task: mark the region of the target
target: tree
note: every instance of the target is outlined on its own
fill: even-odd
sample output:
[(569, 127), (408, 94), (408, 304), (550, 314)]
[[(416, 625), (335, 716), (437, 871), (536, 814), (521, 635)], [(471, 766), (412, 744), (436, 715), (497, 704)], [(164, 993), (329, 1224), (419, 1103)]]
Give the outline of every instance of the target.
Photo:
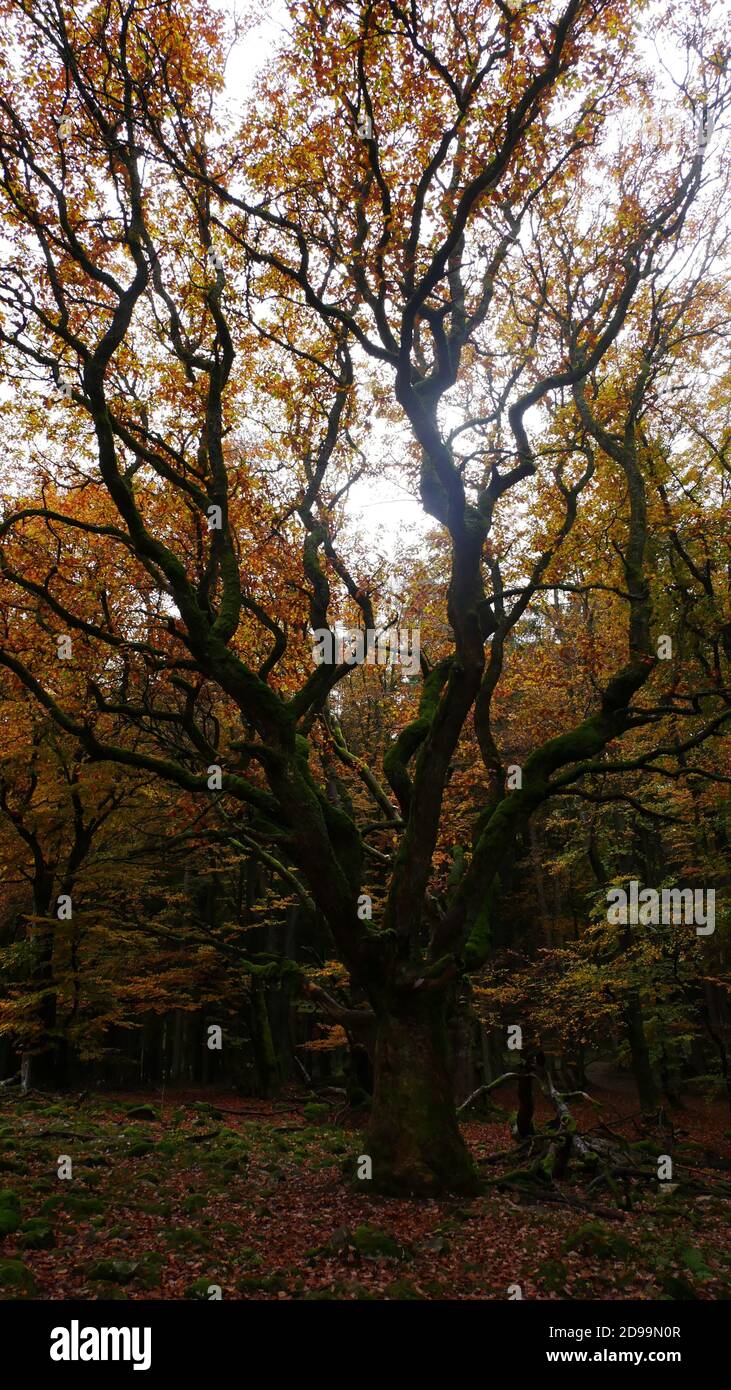
[[(24, 457), (24, 504), (9, 506), (1, 528), (9, 630), (0, 660), (93, 760), (125, 763), (223, 808), (279, 876), (317, 906), (367, 1007), (351, 1009), (350, 1027), (376, 1028), (375, 1086), (368, 1143), (375, 1187), (393, 1191), (469, 1190), (475, 1175), (454, 1114), (446, 1026), (462, 971), (488, 951), (492, 894), (532, 815), (549, 801), (626, 771), (615, 744), (628, 732), (645, 735), (637, 766), (690, 756), (729, 720), (727, 673), (679, 697), (660, 671), (650, 580), (648, 493), (658, 467), (656, 384), (685, 369), (700, 338), (721, 339), (726, 322), (697, 272), (719, 254), (728, 167), (696, 134), (710, 111), (720, 127), (728, 102), (725, 29), (683, 24), (683, 7), (667, 1), (657, 17), (688, 57), (690, 78), (677, 96), (687, 120), (680, 149), (629, 119), (633, 104), (650, 116), (656, 99), (632, 5), (620, 0), (482, 6), (434, 4), (422, 13), (389, 0), (351, 6), (291, 3), (291, 35), (267, 70), (241, 130), (227, 126), (220, 108), (224, 29), (204, 4), (116, 4), (79, 9), (4, 1), (1, 42), (21, 41), (31, 71), (11, 75), (0, 105), (0, 185), (12, 251), (2, 274), (0, 335)], [(350, 754), (333, 721), (352, 662), (312, 664), (307, 636), (354, 617), (367, 632), (391, 621), (386, 592), (359, 545), (343, 553), (342, 509), (355, 476), (379, 466), (367, 443), (372, 410), (410, 429), (404, 465), (441, 534), (449, 640), (439, 659), (424, 650), (419, 708), (404, 726), (405, 692), (382, 769), (357, 765), (380, 822), (375, 841), (341, 779), (319, 777), (314, 754), (325, 731), (344, 763)], [(598, 658), (589, 701), (548, 738), (538, 729), (521, 763), (521, 785), (507, 785), (495, 713), (512, 639), (549, 590), (585, 595), (613, 637)], [(487, 786), (445, 897), (434, 893), (434, 871), (451, 770), (471, 718)], [(47, 624), (78, 637), (92, 667), (60, 691), (27, 636)], [(614, 552), (602, 580), (570, 545), (587, 517)], [(378, 921), (358, 908), (374, 857), (384, 892)], [(52, 532), (55, 552), (28, 566), (29, 535), (38, 524)], [(41, 426), (39, 386), (51, 378), (61, 397)], [(63, 573), (71, 558), (94, 576), (72, 591)], [(687, 715), (693, 732), (668, 744), (664, 727)], [(109, 602), (115, 568), (124, 602)], [(49, 505), (51, 479), (64, 505)], [(663, 483), (671, 515), (678, 497)]]

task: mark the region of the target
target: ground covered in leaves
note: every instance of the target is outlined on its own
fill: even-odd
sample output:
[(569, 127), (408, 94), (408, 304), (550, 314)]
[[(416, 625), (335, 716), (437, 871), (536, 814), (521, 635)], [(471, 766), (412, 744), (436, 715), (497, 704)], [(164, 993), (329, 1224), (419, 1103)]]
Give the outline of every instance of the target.
[[(674, 1144), (693, 1165), (693, 1192), (680, 1183), (650, 1185), (632, 1197), (632, 1210), (610, 1210), (606, 1196), (596, 1202), (568, 1178), (562, 1188), (569, 1205), (496, 1185), (509, 1160), (495, 1157), (511, 1147), (504, 1113), (466, 1120), (464, 1133), (490, 1185), (474, 1200), (407, 1201), (373, 1197), (343, 1175), (349, 1156), (363, 1152), (357, 1128), (337, 1115), (336, 1106), (293, 1097), (270, 1104), (211, 1092), (155, 1096), (107, 1095), (61, 1098), (3, 1096), (0, 1100), (0, 1298), (212, 1298), (217, 1285), (226, 1299), (505, 1299), (520, 1293), (529, 1299), (724, 1299), (731, 1294), (731, 1256), (725, 1251), (729, 1200), (718, 1188), (719, 1164), (731, 1160), (729, 1114), (720, 1103), (691, 1098), (672, 1118)], [(647, 1142), (631, 1099), (600, 1095), (602, 1109), (582, 1101), (573, 1111), (582, 1132), (605, 1122), (634, 1142)], [(58, 1177), (60, 1156), (71, 1158), (72, 1178)]]

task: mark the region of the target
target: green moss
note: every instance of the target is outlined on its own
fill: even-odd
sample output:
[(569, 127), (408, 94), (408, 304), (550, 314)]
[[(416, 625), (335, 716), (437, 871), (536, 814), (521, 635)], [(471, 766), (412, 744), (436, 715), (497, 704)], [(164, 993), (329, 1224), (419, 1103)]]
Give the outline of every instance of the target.
[(69, 1193), (63, 1195), (62, 1199), (65, 1210), (72, 1215), (81, 1216), (88, 1216), (104, 1214), (106, 1210), (105, 1204), (101, 1199), (94, 1197)]
[(197, 1101), (190, 1108), (195, 1114), (195, 1123), (205, 1123), (205, 1117), (216, 1119), (222, 1118), (222, 1112), (213, 1105), (207, 1102)]
[(0, 1238), (13, 1233), (17, 1230), (20, 1224), (20, 1218), (18, 1214), (8, 1209), (0, 1209)]
[(156, 1148), (155, 1144), (147, 1140), (137, 1140), (130, 1144), (127, 1152), (129, 1157), (133, 1158), (146, 1156)]
[(50, 1249), (56, 1247), (56, 1239), (53, 1229), (48, 1222), (41, 1217), (35, 1217), (27, 1220), (24, 1224), (18, 1237), (18, 1244), (22, 1249), (37, 1250)]
[(702, 1281), (712, 1277), (706, 1262), (706, 1258), (702, 1250), (692, 1247), (682, 1246), (679, 1251), (679, 1258), (687, 1269)]
[(283, 1274), (276, 1272), (267, 1275), (244, 1275), (239, 1279), (238, 1288), (241, 1292), (253, 1292), (257, 1291), (272, 1292), (278, 1292), (286, 1288), (286, 1280)]
[(247, 1153), (242, 1153), (226, 1157), (221, 1164), (223, 1171), (232, 1174), (239, 1174), (245, 1172), (249, 1161)]
[(610, 1231), (598, 1222), (588, 1222), (583, 1224), (567, 1236), (562, 1245), (562, 1252), (576, 1251), (584, 1255), (600, 1259), (627, 1259), (632, 1253), (632, 1247), (625, 1237)]
[(139, 1267), (139, 1262), (120, 1259), (101, 1259), (92, 1263), (87, 1272), (88, 1278), (93, 1281), (101, 1280), (113, 1284), (125, 1284), (130, 1282), (134, 1277)]
[(136, 1204), (136, 1209), (146, 1214), (155, 1215), (160, 1216), (166, 1220), (172, 1215), (173, 1205), (170, 1201), (155, 1202), (139, 1201)]
[(351, 1243), (360, 1254), (370, 1258), (392, 1258), (403, 1259), (407, 1257), (408, 1252), (407, 1247), (399, 1243), (388, 1233), (369, 1225), (361, 1225), (356, 1229), (351, 1238)]
[(55, 1215), (63, 1204), (63, 1199), (60, 1195), (56, 1194), (45, 1199), (40, 1208), (41, 1213), (45, 1216)]
[(486, 960), (491, 948), (491, 914), (496, 894), (496, 879), (487, 890), (484, 900), (472, 922), (470, 932), (463, 949), (463, 958), (467, 970), (474, 970), (480, 967)]
[(31, 1296), (37, 1292), (37, 1282), (32, 1271), (19, 1260), (0, 1260), (0, 1287), (4, 1292), (4, 1296), (8, 1298), (17, 1298)]
[(202, 1210), (206, 1208), (208, 1204), (208, 1198), (199, 1192), (183, 1199), (182, 1208), (186, 1213), (194, 1213)]
[(205, 1301), (211, 1301), (211, 1295), (208, 1290), (217, 1283), (215, 1279), (204, 1276), (199, 1278), (186, 1288), (184, 1292), (184, 1298), (188, 1300)]
[(659, 1285), (664, 1296), (673, 1301), (694, 1301), (699, 1298), (699, 1294), (689, 1280), (681, 1273), (667, 1273), (660, 1276)]
[(242, 1258), (236, 1262), (252, 1269), (259, 1269), (265, 1262), (263, 1256), (249, 1248), (245, 1248), (245, 1252), (242, 1254)]
[(149, 1290), (160, 1284), (162, 1275), (163, 1263), (163, 1256), (158, 1252), (143, 1252), (138, 1258), (138, 1266), (134, 1276), (135, 1282)]
[(181, 1228), (173, 1228), (166, 1233), (166, 1240), (173, 1249), (206, 1249), (210, 1247), (210, 1238), (194, 1228)]
[(19, 1198), (12, 1189), (2, 1189), (0, 1193), (0, 1237), (13, 1233), (19, 1228), (21, 1219), (21, 1210)]
[(220, 1143), (229, 1147), (233, 1146), (242, 1148), (248, 1152), (249, 1146), (247, 1140), (238, 1130), (230, 1128), (224, 1127), (218, 1131), (220, 1138)]
[[(190, 1144), (207, 1143), (216, 1139), (220, 1132), (217, 1128), (200, 1132), (188, 1133), (181, 1137), (181, 1141)], [(164, 1141), (159, 1147), (160, 1151), (164, 1151), (164, 1143), (173, 1143), (176, 1148), (179, 1141)]]
[(385, 1287), (384, 1292), (384, 1296), (389, 1299), (404, 1301), (424, 1300), (425, 1295), (407, 1280), (401, 1279), (392, 1282)]
[(411, 781), (407, 769), (409, 763), (428, 735), (437, 709), (443, 688), (448, 678), (451, 667), (451, 658), (446, 658), (435, 666), (425, 679), (420, 700), (418, 717), (405, 727), (392, 746), (386, 753), (383, 760), (384, 773), (403, 810), (407, 811), (411, 798)]
[(346, 1154), (350, 1152), (351, 1145), (344, 1139), (337, 1135), (335, 1135), (329, 1138), (328, 1146), (331, 1151), (336, 1154)]
[(308, 1120), (321, 1121), (329, 1118), (330, 1112), (329, 1106), (325, 1104), (314, 1102), (306, 1104), (303, 1108), (303, 1114)]
[(540, 1281), (548, 1292), (559, 1293), (564, 1292), (569, 1275), (568, 1266), (560, 1260), (547, 1260), (540, 1265), (537, 1272)]

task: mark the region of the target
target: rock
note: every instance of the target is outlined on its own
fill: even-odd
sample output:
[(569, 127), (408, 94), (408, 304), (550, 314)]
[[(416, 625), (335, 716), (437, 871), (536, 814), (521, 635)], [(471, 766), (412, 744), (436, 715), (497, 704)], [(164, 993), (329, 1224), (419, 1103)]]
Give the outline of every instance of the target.
[(351, 1242), (358, 1253), (369, 1258), (390, 1258), (405, 1259), (408, 1253), (407, 1248), (388, 1233), (369, 1225), (362, 1225), (357, 1228), (353, 1234)]
[(52, 1227), (42, 1217), (35, 1217), (27, 1220), (24, 1224), (18, 1238), (18, 1243), (22, 1249), (35, 1250), (51, 1249), (56, 1247), (56, 1238)]
[(449, 1252), (450, 1247), (448, 1242), (441, 1233), (436, 1233), (427, 1237), (419, 1243), (419, 1249), (426, 1253), (433, 1253), (440, 1254)]
[(173, 1249), (206, 1249), (210, 1247), (210, 1238), (198, 1230), (191, 1228), (174, 1227), (165, 1233), (167, 1242)]
[(4, 1295), (9, 1298), (30, 1296), (37, 1292), (37, 1283), (33, 1272), (19, 1260), (0, 1260), (0, 1288), (11, 1291)]
[(17, 1213), (9, 1209), (0, 1209), (0, 1238), (13, 1233), (17, 1230), (20, 1224), (20, 1218)]
[(124, 1284), (130, 1282), (134, 1277), (140, 1264), (136, 1261), (128, 1261), (120, 1259), (108, 1259), (97, 1260), (87, 1269), (88, 1277), (93, 1280), (100, 1280), (114, 1284)]
[(566, 1237), (561, 1248), (563, 1254), (574, 1251), (591, 1258), (614, 1260), (626, 1259), (632, 1255), (632, 1247), (625, 1237), (604, 1227), (599, 1221), (584, 1223)]
[(14, 1233), (20, 1225), (21, 1219), (20, 1201), (16, 1193), (10, 1189), (2, 1189), (0, 1193), (0, 1237)]
[(344, 1250), (352, 1243), (350, 1234), (346, 1228), (340, 1226), (331, 1236), (327, 1243), (327, 1250), (333, 1253), (338, 1253)]

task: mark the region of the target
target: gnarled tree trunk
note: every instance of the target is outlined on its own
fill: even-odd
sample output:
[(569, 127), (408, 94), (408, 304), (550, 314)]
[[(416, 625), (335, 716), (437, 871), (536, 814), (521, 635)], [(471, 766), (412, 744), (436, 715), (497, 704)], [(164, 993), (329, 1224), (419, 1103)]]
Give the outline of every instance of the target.
[(447, 1032), (443, 1003), (423, 998), (379, 1017), (375, 1054), (375, 1085), (366, 1149), (372, 1161), (372, 1183), (376, 1190), (395, 1195), (431, 1196), (441, 1192), (469, 1192), (477, 1189), (474, 1167), (457, 1122), (447, 1040)]

